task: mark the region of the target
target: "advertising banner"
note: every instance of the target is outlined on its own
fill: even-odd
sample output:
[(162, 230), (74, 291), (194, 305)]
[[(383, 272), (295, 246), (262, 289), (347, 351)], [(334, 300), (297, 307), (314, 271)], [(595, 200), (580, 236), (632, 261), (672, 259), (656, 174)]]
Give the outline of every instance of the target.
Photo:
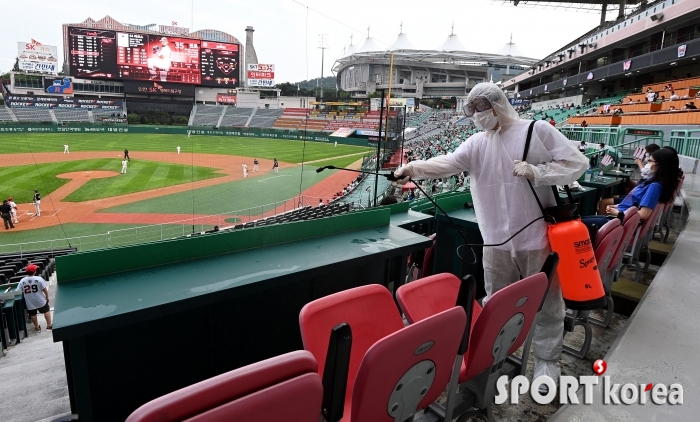
[(83, 99), (52, 97), (23, 96), (15, 95), (8, 95), (3, 97), (7, 105), (12, 108), (64, 108), (87, 109), (93, 109), (123, 111), (123, 101), (95, 99)]
[(346, 138), (354, 133), (356, 129), (350, 128), (341, 128), (329, 135), (332, 137), (339, 137)]
[(177, 84), (161, 82), (148, 81), (128, 81), (124, 80), (124, 93), (134, 93), (158, 95), (183, 96), (194, 97), (194, 86), (192, 85)]
[(247, 85), (253, 87), (271, 87), (275, 85), (274, 76), (275, 64), (247, 64)]
[(44, 78), (45, 93), (60, 94), (64, 95), (73, 93), (73, 87), (72, 82), (70, 78), (60, 78), (56, 79), (52, 78)]
[(57, 46), (44, 45), (33, 39), (29, 42), (18, 42), (18, 56), (17, 54), (19, 68), (24, 71), (38, 72), (40, 73), (57, 74), (59, 69), (58, 64)]
[(217, 94), (217, 103), (224, 104), (236, 104), (238, 98), (234, 95), (221, 94)]

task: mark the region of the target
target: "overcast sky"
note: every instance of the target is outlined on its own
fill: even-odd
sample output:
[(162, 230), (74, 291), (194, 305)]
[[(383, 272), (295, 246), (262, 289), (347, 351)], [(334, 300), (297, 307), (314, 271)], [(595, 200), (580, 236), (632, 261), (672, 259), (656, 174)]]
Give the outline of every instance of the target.
[[(254, 43), (260, 63), (276, 64), (276, 82), (293, 82), (321, 76), (321, 52), (318, 48), (318, 34), (328, 34), (328, 48), (325, 52), (324, 76), (330, 76), (330, 68), (353, 36), (354, 44), (361, 45), (367, 37), (367, 26), (379, 45), (386, 47), (396, 39), (401, 22), (410, 41), (418, 48), (435, 49), (445, 41), (454, 22), (454, 31), (469, 50), (487, 53), (497, 52), (509, 39), (511, 32), (518, 49), (526, 56), (540, 59), (596, 26), (600, 15), (549, 8), (514, 7), (501, 1), (485, 0), (396, 1), (380, 0), (299, 0), (299, 4), (293, 0), (179, 0), (159, 1), (131, 0), (109, 1), (85, 0), (25, 0), (13, 2), (13, 7), (6, 8), (0, 32), (0, 72), (10, 71), (16, 56), (16, 42), (34, 39), (44, 44), (58, 46), (62, 58), (62, 23), (80, 23), (88, 17), (98, 20), (108, 15), (120, 22), (143, 25), (152, 23), (168, 25), (173, 21), (192, 30), (215, 29), (225, 31), (245, 43), (245, 26), (255, 27)], [(614, 9), (607, 17), (613, 19), (618, 13)]]

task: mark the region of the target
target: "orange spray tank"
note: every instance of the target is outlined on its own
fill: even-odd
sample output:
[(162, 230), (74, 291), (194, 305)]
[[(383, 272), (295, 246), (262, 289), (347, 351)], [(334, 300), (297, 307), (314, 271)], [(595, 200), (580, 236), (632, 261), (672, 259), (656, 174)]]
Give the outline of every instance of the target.
[(587, 227), (577, 217), (566, 221), (557, 220), (556, 224), (549, 223), (547, 231), (551, 249), (559, 254), (560, 260), (556, 270), (560, 283), (562, 294), (567, 308), (574, 310), (590, 310), (605, 307), (607, 302), (603, 285), (598, 268), (593, 247)]

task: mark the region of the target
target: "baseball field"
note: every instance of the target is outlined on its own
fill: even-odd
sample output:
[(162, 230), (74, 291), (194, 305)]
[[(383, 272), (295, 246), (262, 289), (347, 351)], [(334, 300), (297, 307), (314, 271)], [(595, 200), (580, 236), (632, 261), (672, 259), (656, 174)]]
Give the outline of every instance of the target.
[[(141, 134), (10, 133), (1, 135), (0, 168), (0, 198), (13, 197), (18, 206), (19, 223), (11, 230), (0, 229), (0, 252), (73, 246), (88, 249), (162, 239), (209, 229), (216, 225), (223, 227), (291, 209), (303, 202), (315, 205), (319, 199), (329, 199), (358, 175), (350, 172), (334, 171), (315, 172), (318, 167), (329, 164), (359, 168), (363, 156), (370, 150), (366, 147), (262, 138)], [(36, 215), (33, 199), (34, 188), (41, 194), (40, 216)], [(121, 173), (125, 148), (129, 151), (126, 173)], [(272, 171), (275, 157), (279, 163), (279, 174)], [(253, 159), (260, 161), (258, 171), (254, 171)], [(243, 164), (247, 164), (247, 178), (243, 173)], [(64, 144), (69, 146), (69, 153), (64, 153)]]

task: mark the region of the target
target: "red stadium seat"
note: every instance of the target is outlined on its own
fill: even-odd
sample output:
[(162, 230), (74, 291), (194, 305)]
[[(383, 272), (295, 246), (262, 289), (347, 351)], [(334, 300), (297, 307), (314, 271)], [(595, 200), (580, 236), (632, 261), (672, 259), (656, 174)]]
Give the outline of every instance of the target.
[[(475, 306), (472, 312), (474, 318), (469, 331), (463, 333), (468, 340), (463, 343), (467, 346), (463, 356), (456, 356), (462, 367), (453, 375), (448, 392), (446, 409), (437, 411), (438, 415), (444, 411), (444, 419), (449, 420), (461, 414), (460, 420), (465, 420), (471, 414), (484, 414), (492, 421), (490, 406), (495, 395), (495, 380), (503, 374), (504, 363), (525, 341), (528, 336), (536, 315), (543, 303), (549, 284), (548, 276), (544, 273), (537, 273), (494, 293), (483, 308)], [(444, 307), (454, 306), (460, 293), (455, 287), (459, 281), (456, 277), (446, 274), (439, 274), (400, 287), (397, 291), (397, 299), (404, 313), (409, 321), (419, 321), (432, 313), (442, 311)], [(552, 276), (558, 260), (557, 254), (552, 254), (546, 263), (548, 274)], [(457, 393), (459, 383), (465, 386)], [(473, 300), (473, 296), (468, 296), (468, 300)]]
[(589, 316), (589, 322), (602, 327), (608, 327), (612, 319), (614, 308), (614, 303), (611, 292), (612, 290), (612, 284), (617, 278), (621, 267), (625, 252), (633, 238), (639, 225), (640, 218), (637, 207), (630, 207), (625, 211), (625, 215), (622, 224), (623, 233), (619, 243), (609, 262), (609, 264), (605, 267), (600, 266), (601, 275), (607, 299), (607, 311), (604, 319), (600, 320)]
[[(336, 359), (335, 355), (330, 355), (331, 333), (334, 328), (347, 323), (352, 333), (352, 344), (347, 365), (347, 377), (341, 381), (345, 389), (341, 415), (343, 421), (371, 421), (375, 422), (405, 420), (437, 399), (447, 386), (466, 321), (466, 315), (461, 307), (452, 307), (445, 311), (405, 328), (401, 317), (391, 295), (387, 289), (378, 285), (369, 285), (348, 290), (319, 299), (306, 305), (300, 313), (300, 324), (304, 347), (314, 355), (319, 363), (319, 372), (328, 370), (328, 362)], [(324, 388), (328, 385), (324, 375)], [(324, 417), (326, 411), (324, 398)]]
[(308, 351), (296, 351), (290, 353), (252, 364), (181, 389), (154, 400), (140, 407), (129, 416), (126, 422), (172, 422), (185, 420), (195, 422), (225, 421), (248, 422), (288, 421), (309, 422), (318, 422), (320, 413), (323, 390), (320, 378), (317, 373), (317, 363)]
[[(619, 219), (615, 218), (603, 225), (598, 232), (596, 243), (595, 254), (596, 261), (601, 277), (604, 275), (620, 245), (624, 232)], [(592, 340), (592, 331), (589, 322), (589, 311), (575, 311), (567, 310), (567, 315), (565, 319), (565, 332), (572, 332), (578, 324), (584, 328), (585, 335), (583, 344), (581, 348), (577, 350), (567, 345), (563, 345), (563, 351), (568, 354), (583, 359), (587, 353)], [(610, 298), (606, 289), (606, 295), (610, 301)], [(608, 312), (612, 315), (609, 307)]]

